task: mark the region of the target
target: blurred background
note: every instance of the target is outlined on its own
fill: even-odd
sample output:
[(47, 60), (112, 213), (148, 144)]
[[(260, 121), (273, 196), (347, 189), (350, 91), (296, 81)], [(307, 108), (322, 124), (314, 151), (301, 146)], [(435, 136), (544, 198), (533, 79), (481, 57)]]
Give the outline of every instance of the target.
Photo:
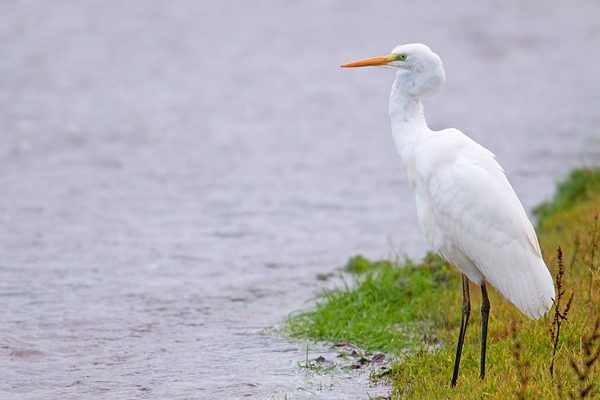
[(431, 129), (456, 127), (495, 153), (528, 212), (553, 193), (555, 183), (573, 167), (599, 163), (600, 112), (600, 4), (592, 0), (523, 2), (499, 0), (460, 2), (313, 0), (301, 2), (253, 1), (91, 1), (4, 1), (0, 3), (0, 298), (0, 394), (9, 399), (94, 398), (367, 398), (375, 393), (364, 376), (308, 377), (297, 366), (305, 357), (305, 344), (289, 342), (268, 330), (293, 311), (307, 306), (323, 285), (315, 275), (331, 273), (357, 253), (370, 257), (422, 257), (428, 247), (417, 220), (413, 196), (391, 138), (387, 107), (393, 72), (383, 69), (341, 70), (341, 63), (387, 54), (399, 43), (423, 42), (443, 59), (448, 81), (435, 98), (425, 101), (425, 113)]

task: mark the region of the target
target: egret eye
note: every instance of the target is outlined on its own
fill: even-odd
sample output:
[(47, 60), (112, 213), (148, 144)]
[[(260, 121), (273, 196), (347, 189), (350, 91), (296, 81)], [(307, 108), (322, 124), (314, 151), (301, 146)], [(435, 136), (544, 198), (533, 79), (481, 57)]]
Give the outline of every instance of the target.
[(405, 61), (407, 57), (407, 55), (405, 54), (400, 54), (396, 55), (396, 60), (399, 61)]

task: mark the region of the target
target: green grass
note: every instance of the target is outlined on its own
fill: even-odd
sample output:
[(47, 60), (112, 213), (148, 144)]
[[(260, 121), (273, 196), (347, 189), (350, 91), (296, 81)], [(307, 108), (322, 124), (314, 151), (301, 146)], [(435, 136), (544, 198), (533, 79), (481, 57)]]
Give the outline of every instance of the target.
[(316, 302), (315, 309), (291, 315), (289, 319), (289, 328), (292, 335), (296, 337), (328, 341), (348, 341), (364, 349), (375, 351), (393, 352), (407, 347), (412, 348), (419, 340), (419, 335), (443, 321), (439, 316), (444, 314), (443, 306), (438, 300), (448, 290), (451, 283), (452, 267), (436, 256), (429, 256), (421, 265), (415, 265), (409, 262), (401, 265), (387, 261), (370, 262), (360, 255), (349, 260), (346, 270), (357, 275), (353, 285), (345, 285), (342, 289), (326, 292)]
[[(389, 381), (393, 387), (392, 398), (438, 399), (505, 398), (527, 399), (600, 398), (600, 329), (596, 323), (600, 317), (600, 225), (597, 220), (600, 209), (600, 169), (586, 169), (573, 172), (566, 182), (561, 183), (554, 199), (538, 208), (539, 222), (538, 234), (545, 260), (554, 277), (557, 273), (562, 263), (561, 306), (558, 312), (554, 306), (547, 315), (538, 321), (531, 321), (489, 287), (491, 310), (489, 329), (486, 379), (479, 380), (480, 292), (474, 284), (471, 288), (472, 315), (468, 326), (457, 387), (449, 388), (461, 311), (460, 271), (430, 254), (418, 266), (409, 261), (401, 264), (385, 261), (371, 262), (359, 256), (350, 260), (346, 269), (354, 274), (352, 282), (319, 298), (312, 309), (291, 315), (288, 322), (292, 336), (314, 340), (348, 341), (370, 351), (382, 351), (398, 356), (398, 361), (378, 377)], [(572, 293), (574, 298), (567, 313), (564, 309)], [(564, 253), (559, 261), (557, 250), (560, 245)], [(554, 358), (553, 375), (550, 375), (550, 366)]]
[(572, 209), (579, 204), (589, 201), (592, 197), (600, 192), (600, 167), (587, 167), (589, 168), (576, 169), (571, 172), (565, 181), (558, 183), (556, 193), (552, 201), (544, 202), (533, 210), (538, 220), (538, 228), (543, 230), (547, 220), (554, 216), (558, 215), (562, 212)]

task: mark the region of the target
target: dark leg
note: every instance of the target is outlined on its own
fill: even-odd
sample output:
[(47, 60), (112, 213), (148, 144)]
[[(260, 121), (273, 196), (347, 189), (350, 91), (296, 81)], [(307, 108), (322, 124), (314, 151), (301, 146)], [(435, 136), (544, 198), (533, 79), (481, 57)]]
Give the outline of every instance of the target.
[(487, 334), (488, 320), (490, 308), (490, 304), (487, 293), (485, 282), (481, 285), (482, 297), (482, 304), (481, 308), (482, 320), (482, 329), (481, 348), (480, 371), (480, 378), (483, 379), (485, 375), (485, 364), (486, 352)]
[(469, 286), (468, 278), (463, 273), (462, 277), (463, 291), (463, 296), (462, 315), (459, 336), (456, 353), (454, 369), (452, 378), (451, 383), (451, 387), (456, 386), (462, 349), (467, 325), (470, 313), (470, 305)]

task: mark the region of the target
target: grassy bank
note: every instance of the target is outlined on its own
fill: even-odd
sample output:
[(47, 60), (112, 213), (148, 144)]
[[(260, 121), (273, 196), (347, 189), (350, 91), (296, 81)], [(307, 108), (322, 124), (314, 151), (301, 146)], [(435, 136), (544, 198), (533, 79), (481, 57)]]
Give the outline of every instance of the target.
[(600, 208), (600, 169), (587, 169), (572, 172), (567, 181), (560, 184), (554, 200), (538, 208), (538, 234), (545, 260), (555, 278), (561, 274), (559, 291), (561, 295), (549, 313), (539, 321), (531, 321), (490, 288), (491, 312), (489, 330), (486, 379), (479, 381), (480, 292), (476, 286), (471, 287), (472, 312), (463, 352), (458, 387), (449, 388), (461, 310), (460, 272), (434, 255), (429, 255), (418, 265), (408, 261), (401, 264), (385, 261), (371, 262), (361, 257), (351, 259), (346, 269), (355, 276), (353, 282), (318, 299), (314, 309), (292, 315), (289, 319), (289, 331), (296, 337), (337, 342), (349, 341), (368, 351), (384, 351), (397, 357), (398, 361), (378, 376), (393, 383), (393, 398), (440, 398), (459, 399), (482, 398), (595, 398), (600, 396), (600, 330), (598, 323), (600, 316), (600, 227), (597, 219)]

